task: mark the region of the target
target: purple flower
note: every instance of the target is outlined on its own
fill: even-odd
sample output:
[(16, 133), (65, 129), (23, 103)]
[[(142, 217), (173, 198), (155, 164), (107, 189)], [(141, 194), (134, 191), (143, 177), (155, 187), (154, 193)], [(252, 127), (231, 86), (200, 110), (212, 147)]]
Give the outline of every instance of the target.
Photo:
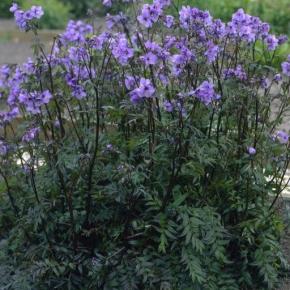
[(67, 26), (65, 31), (61, 36), (61, 40), (63, 44), (67, 44), (73, 42), (81, 43), (85, 41), (87, 35), (92, 33), (93, 29), (91, 25), (87, 24), (82, 21), (76, 21), (70, 20)]
[(284, 35), (280, 35), (278, 38), (278, 44), (281, 45), (282, 45), (288, 41), (288, 36)]
[(281, 74), (276, 74), (273, 79), (277, 84), (279, 82), (282, 81), (282, 77)]
[(143, 78), (140, 79), (140, 84), (138, 89), (138, 93), (140, 97), (151, 98), (155, 92), (155, 89), (152, 84), (150, 80)]
[(38, 135), (40, 131), (40, 128), (36, 127), (37, 128), (32, 128), (26, 132), (22, 138), (22, 142), (26, 142), (28, 143), (35, 139)]
[(32, 20), (33, 18), (37, 19), (40, 19), (44, 14), (44, 12), (41, 6), (32, 6), (30, 10), (30, 11), (32, 15)]
[(121, 65), (125, 65), (128, 63), (129, 59), (133, 57), (134, 55), (134, 51), (133, 49), (129, 47), (128, 42), (124, 34), (118, 34), (115, 40), (112, 42), (111, 47), (112, 53)]
[(130, 90), (134, 89), (134, 88), (136, 84), (135, 78), (132, 76), (127, 75), (125, 78), (125, 85), (128, 90)]
[(0, 139), (0, 155), (2, 155), (2, 156), (7, 154), (8, 150), (8, 148), (6, 144), (2, 141)]
[(207, 44), (207, 49), (205, 53), (206, 59), (207, 57), (207, 62), (210, 63), (214, 62), (218, 55), (219, 51), (219, 47), (216, 45), (211, 41), (210, 40)]
[(172, 74), (175, 76), (177, 76), (181, 74), (186, 63), (186, 59), (184, 55), (180, 54), (175, 54), (170, 58), (172, 66)]
[(212, 101), (220, 98), (220, 96), (215, 93), (213, 83), (212, 83), (208, 81), (204, 81), (196, 90), (189, 94), (194, 94), (200, 101), (206, 105), (209, 105)]
[(278, 130), (277, 135), (276, 137), (281, 144), (287, 144), (289, 139), (289, 135), (283, 131), (279, 131)]
[(288, 62), (284, 62), (280, 65), (282, 66), (282, 71), (285, 75), (290, 77), (290, 63)]
[(112, 5), (112, 0), (103, 0), (102, 4), (106, 7), (111, 7)]
[(169, 80), (167, 76), (163, 74), (159, 74), (159, 80), (161, 81), (162, 85), (167, 86), (169, 84)]
[(152, 3), (154, 4), (144, 4), (142, 8), (141, 13), (142, 14), (138, 15), (137, 19), (139, 22), (141, 24), (147, 28), (148, 28), (152, 27), (155, 22), (157, 22), (159, 17), (162, 13), (162, 5), (161, 5), (157, 3)]
[(29, 30), (31, 21), (38, 19), (40, 19), (43, 15), (44, 14), (43, 10), (41, 6), (32, 6), (30, 10), (24, 11), (20, 10), (17, 4), (13, 3), (10, 9), (11, 12), (14, 13), (15, 20), (18, 27), (22, 30)]
[(83, 86), (81, 85), (75, 85), (71, 87), (72, 89), (72, 96), (79, 100), (80, 100), (86, 97), (87, 95), (85, 90)]
[[(251, 43), (258, 39), (265, 39), (269, 34), (269, 25), (266, 23), (262, 23), (258, 17), (254, 17), (249, 15), (245, 13), (243, 9), (239, 9), (236, 13), (233, 14), (231, 22), (228, 23), (226, 27), (226, 34), (232, 38), (241, 39), (246, 42)], [(275, 38), (267, 40), (269, 41), (268, 46), (272, 49), (275, 45)]]
[(272, 51), (276, 49), (278, 45), (279, 45), (278, 40), (274, 35), (269, 35), (265, 40), (266, 45), (267, 43), (268, 50)]
[(113, 145), (111, 144), (107, 144), (106, 147), (106, 151), (111, 152), (114, 150)]
[(27, 111), (33, 114), (37, 114), (40, 113), (40, 109), (42, 105), (47, 104), (48, 104), (52, 97), (51, 93), (47, 90), (41, 93), (35, 91), (30, 93), (26, 91), (23, 91), (19, 94), (18, 99), (20, 103), (24, 105)]
[(150, 52), (147, 53), (143, 56), (140, 57), (140, 59), (144, 62), (146, 66), (153, 65), (157, 64), (158, 60), (158, 58), (154, 53)]
[(165, 111), (170, 112), (172, 112), (174, 110), (174, 106), (173, 105), (170, 101), (166, 100), (166, 102), (165, 100), (163, 104)]
[(256, 153), (256, 149), (253, 147), (248, 147), (247, 150), (249, 155), (255, 155)]
[(171, 0), (154, 0), (153, 3), (158, 5), (162, 7), (163, 8), (170, 5), (171, 4)]
[(145, 98), (150, 98), (154, 95), (155, 91), (155, 89), (152, 84), (150, 80), (143, 78), (140, 79), (139, 87), (135, 89), (130, 93), (132, 103), (136, 103)]
[(164, 25), (168, 28), (170, 28), (174, 26), (174, 21), (175, 23), (174, 17), (171, 15), (166, 15), (164, 21)]
[(201, 30), (206, 27), (208, 27), (212, 25), (212, 18), (208, 11), (203, 11), (196, 8), (192, 8), (189, 6), (182, 6), (181, 11), (180, 9), (179, 14), (180, 26), (186, 30), (194, 30), (199, 32), (203, 32)]
[(231, 69), (224, 70), (223, 74), (225, 79), (234, 78), (236, 78), (242, 81), (246, 80), (247, 79), (247, 75), (242, 66), (241, 65), (238, 65), (236, 68), (236, 69), (229, 68)]
[(90, 43), (91, 47), (92, 47), (97, 50), (101, 51), (103, 49), (104, 45), (110, 38), (110, 34), (107, 32), (103, 32), (98, 36), (94, 36), (90, 39)]
[(267, 78), (263, 77), (265, 78), (262, 78), (261, 83), (261, 87), (264, 89), (268, 89), (270, 86), (271, 85), (271, 81)]
[(19, 6), (15, 3), (13, 3), (9, 10), (11, 13), (15, 13), (18, 9), (19, 11)]
[(123, 24), (127, 22), (128, 20), (126, 16), (121, 12), (120, 13), (116, 15), (112, 15), (108, 13), (106, 16), (106, 27), (109, 29), (111, 29), (119, 24)]

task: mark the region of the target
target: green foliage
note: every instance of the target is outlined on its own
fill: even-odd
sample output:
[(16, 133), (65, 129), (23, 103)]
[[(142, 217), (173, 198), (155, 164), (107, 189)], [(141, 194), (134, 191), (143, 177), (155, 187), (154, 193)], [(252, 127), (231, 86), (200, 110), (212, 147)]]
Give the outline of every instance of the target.
[(11, 17), (11, 12), (9, 10), (10, 7), (12, 2), (11, 0), (1, 0), (0, 3), (0, 17), (8, 18)]

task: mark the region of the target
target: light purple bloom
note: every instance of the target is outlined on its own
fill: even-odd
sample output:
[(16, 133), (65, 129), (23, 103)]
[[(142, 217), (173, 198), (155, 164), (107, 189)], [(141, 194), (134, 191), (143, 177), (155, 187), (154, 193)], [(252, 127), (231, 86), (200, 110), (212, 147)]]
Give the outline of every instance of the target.
[(65, 31), (61, 36), (61, 40), (63, 44), (67, 44), (73, 42), (81, 43), (85, 41), (87, 35), (92, 33), (93, 32), (93, 28), (91, 25), (87, 24), (82, 21), (76, 21), (70, 20), (67, 26)]
[(288, 62), (284, 62), (280, 65), (282, 66), (282, 70), (285, 75), (290, 77), (290, 63)]
[(110, 39), (110, 34), (108, 32), (104, 32), (97, 36), (93, 36), (90, 40), (90, 46), (97, 50), (101, 51), (104, 47), (105, 43)]
[(278, 44), (281, 45), (282, 45), (288, 41), (288, 36), (284, 35), (280, 35), (278, 38)]
[(155, 89), (149, 79), (141, 78), (139, 84), (139, 86), (130, 93), (132, 103), (136, 103), (146, 98), (150, 98), (154, 95), (155, 91)]
[(261, 87), (264, 89), (268, 89), (270, 86), (271, 85), (271, 81), (267, 78), (263, 77), (265, 78), (262, 78), (261, 83)]
[(42, 105), (47, 104), (48, 104), (52, 97), (51, 93), (47, 90), (43, 92), (42, 93), (34, 91), (35, 92), (31, 92), (23, 91), (19, 94), (18, 99), (20, 103), (24, 105), (27, 111), (33, 114), (37, 114), (40, 113), (40, 109)]
[(158, 5), (162, 7), (163, 8), (170, 5), (171, 4), (171, 0), (154, 0), (153, 3)]
[(128, 22), (128, 20), (126, 16), (121, 12), (120, 13), (116, 15), (112, 15), (108, 13), (106, 16), (106, 27), (109, 29), (111, 29), (115, 27), (119, 24), (124, 24)]
[(28, 143), (34, 140), (38, 135), (40, 131), (40, 128), (36, 127), (37, 128), (32, 128), (27, 131), (22, 138), (22, 142), (26, 142)]
[(144, 62), (146, 66), (153, 65), (157, 64), (158, 60), (158, 58), (154, 53), (150, 52), (147, 53), (143, 56), (140, 57), (140, 59)]
[(15, 3), (13, 3), (9, 10), (11, 13), (15, 13), (18, 9), (19, 11), (19, 6)]
[(1, 140), (0, 141), (0, 155), (2, 155), (2, 156), (7, 154), (8, 150), (8, 148), (6, 144)]
[(30, 25), (31, 21), (35, 20), (36, 19), (40, 19), (43, 15), (44, 14), (43, 10), (41, 6), (32, 6), (29, 10), (25, 11), (20, 10), (17, 4), (13, 3), (10, 9), (11, 12), (14, 13), (14, 17), (17, 25), (21, 30), (28, 30), (31, 28)]
[(118, 34), (114, 41), (112, 42), (111, 47), (112, 53), (121, 65), (126, 65), (130, 59), (134, 56), (134, 52), (133, 48), (129, 47), (128, 42), (124, 34)]
[(278, 131), (277, 133), (277, 137), (278, 141), (282, 144), (287, 144), (289, 140), (289, 136), (286, 132), (282, 131)]
[(112, 0), (103, 0), (102, 4), (106, 7), (111, 7), (112, 5)]
[(157, 22), (162, 13), (162, 5), (153, 3), (154, 4), (144, 4), (142, 8), (141, 13), (142, 14), (138, 15), (137, 19), (139, 22), (141, 24), (147, 28), (148, 28), (152, 27), (155, 22)]
[(235, 69), (229, 68), (231, 69), (224, 70), (223, 74), (225, 79), (234, 78), (236, 78), (242, 81), (247, 80), (247, 75), (242, 66), (240, 65), (238, 65)]
[(170, 28), (174, 26), (174, 21), (175, 23), (174, 17), (171, 15), (167, 15), (165, 16), (164, 25), (168, 28)]
[(216, 45), (211, 41), (210, 40), (207, 44), (207, 49), (205, 53), (206, 59), (207, 57), (207, 62), (210, 63), (214, 62), (218, 55), (219, 51), (219, 47)]
[(163, 104), (165, 111), (170, 112), (172, 112), (174, 110), (174, 106), (173, 105), (170, 101), (166, 100), (166, 102), (165, 100)]
[(176, 76), (180, 75), (181, 74), (186, 63), (186, 59), (184, 55), (180, 54), (174, 54), (170, 59), (172, 66), (172, 74)]
[(213, 83), (212, 83), (208, 81), (204, 81), (193, 93), (200, 101), (206, 105), (208, 105), (213, 101), (220, 98), (220, 96), (215, 93)]
[(276, 49), (278, 46), (279, 45), (278, 40), (274, 35), (270, 35), (265, 39), (266, 45), (267, 43), (268, 50), (272, 51)]
[(248, 147), (247, 150), (248, 150), (248, 154), (251, 155), (255, 155), (256, 153), (256, 149), (253, 147)]
[(274, 81), (278, 83), (278, 82), (282, 81), (282, 77), (281, 74), (276, 74), (273, 79)]
[(130, 90), (134, 89), (134, 88), (136, 84), (135, 78), (132, 76), (127, 75), (125, 78), (125, 85), (128, 90)]

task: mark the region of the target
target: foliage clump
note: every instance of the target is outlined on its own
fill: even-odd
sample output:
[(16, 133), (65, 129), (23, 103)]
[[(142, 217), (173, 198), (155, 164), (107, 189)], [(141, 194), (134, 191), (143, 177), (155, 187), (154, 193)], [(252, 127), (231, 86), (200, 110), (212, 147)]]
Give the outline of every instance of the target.
[[(0, 146), (1, 166), (1, 226), (0, 258), (1, 284), (8, 289), (231, 289), (275, 289), (278, 273), (284, 262), (278, 241), (283, 226), (273, 208), (284, 186), (282, 182), (289, 162), (289, 138), (287, 133), (278, 129), (286, 112), (289, 108), (290, 59), (283, 63), (282, 72), (272, 67), (278, 47), (286, 41), (285, 37), (270, 34), (270, 26), (239, 9), (228, 24), (212, 18), (208, 12), (183, 5), (177, 17), (166, 14), (170, 0), (155, 0), (153, 4), (132, 7), (137, 13), (135, 19), (129, 19), (123, 14), (107, 17), (108, 31), (96, 35), (92, 26), (81, 21), (70, 21), (65, 32), (56, 38), (48, 55), (40, 44), (35, 45), (36, 58), (16, 67), (2, 66), (0, 73), (1, 104), (7, 109), (0, 114), (1, 134)], [(25, 20), (25, 29), (37, 33), (38, 20), (13, 5), (18, 24)]]

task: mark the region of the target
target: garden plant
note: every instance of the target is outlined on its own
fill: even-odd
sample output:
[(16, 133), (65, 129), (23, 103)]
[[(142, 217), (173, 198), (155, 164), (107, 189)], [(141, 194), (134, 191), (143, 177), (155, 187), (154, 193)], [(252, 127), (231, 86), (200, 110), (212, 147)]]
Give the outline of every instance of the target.
[[(48, 49), (39, 44), (37, 29), (44, 12), (39, 5), (25, 11), (15, 4), (10, 8), (20, 29), (35, 35), (34, 58), (21, 65), (13, 66), (3, 65), (0, 70), (1, 111), (0, 116), (0, 199), (0, 289), (72, 289), (129, 290), (137, 289), (206, 290), (273, 289), (278, 285), (280, 271), (286, 267), (279, 241), (284, 226), (274, 207), (285, 185), (283, 181), (289, 161), (289, 138), (287, 132), (278, 129), (289, 109), (290, 57), (283, 62), (280, 70), (272, 66), (278, 56), (277, 49), (287, 41), (287, 37), (271, 35), (269, 25), (239, 9), (227, 23), (212, 17), (209, 12), (183, 5), (175, 16), (167, 14), (177, 5), (169, 0), (154, 0), (152, 4), (125, 3), (132, 15), (129, 19), (124, 13), (106, 17), (108, 30), (97, 35), (90, 24), (80, 21), (70, 21), (64, 33), (55, 37), (52, 47)], [(104, 0), (104, 6), (112, 6), (114, 2)]]

